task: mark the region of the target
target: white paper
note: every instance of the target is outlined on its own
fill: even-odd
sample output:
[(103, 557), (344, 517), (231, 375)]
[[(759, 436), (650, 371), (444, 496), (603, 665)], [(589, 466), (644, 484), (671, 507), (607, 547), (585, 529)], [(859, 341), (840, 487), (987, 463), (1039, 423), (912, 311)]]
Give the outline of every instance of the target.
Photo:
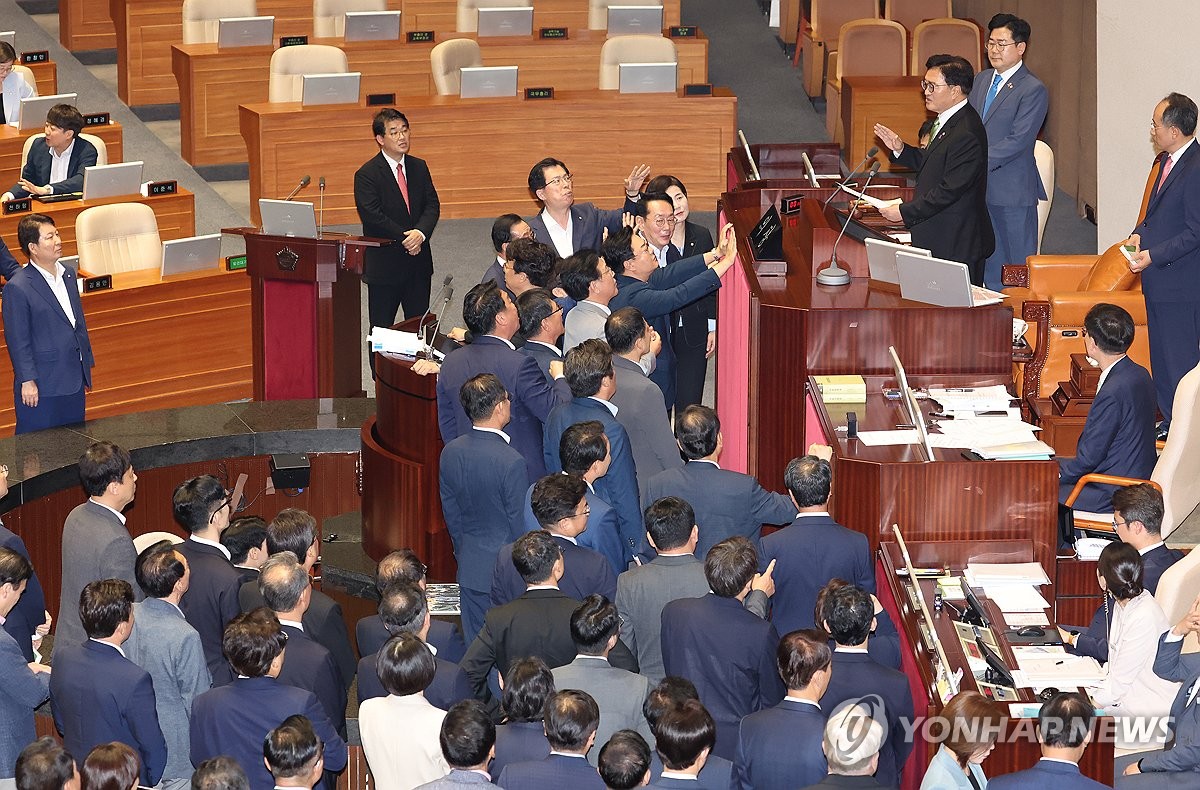
[(898, 205), (902, 202), (899, 198), (887, 200), (879, 199), (858, 191), (845, 185), (839, 185), (840, 189), (850, 194), (877, 209), (881, 209), (887, 206), (891, 206)]
[(1023, 646), (1020, 645), (1011, 647), (1015, 658), (1019, 661), (1024, 658), (1027, 659), (1040, 657), (1053, 656), (1062, 656), (1067, 654), (1064, 648), (1059, 646)]
[(985, 595), (994, 602), (1003, 613), (1018, 612), (1041, 612), (1050, 607), (1049, 602), (1032, 586), (1026, 585), (1005, 584), (997, 586), (984, 585)]
[(1035, 585), (1049, 584), (1050, 580), (1039, 562), (1026, 562), (1024, 563), (969, 563), (965, 572), (969, 583), (973, 586), (995, 585), (1005, 583)]
[(858, 432), (858, 438), (865, 446), (883, 446), (917, 444), (920, 440), (916, 429), (899, 429), (901, 430), (867, 431)]
[(1005, 615), (1004, 619), (1006, 624), (1010, 630), (1015, 630), (1027, 626), (1046, 626), (1050, 624), (1044, 613), (1036, 612), (1038, 613), (1010, 613)]
[(1029, 685), (1053, 686), (1057, 687), (1094, 685), (1104, 680), (1106, 672), (1093, 658), (1085, 656), (1061, 655), (1017, 658), (1018, 670), (1014, 674), (1021, 673)]
[(381, 327), (372, 327), (367, 339), (370, 344), (372, 351), (409, 356), (414, 356), (425, 349), (419, 337), (416, 333), (400, 331)]

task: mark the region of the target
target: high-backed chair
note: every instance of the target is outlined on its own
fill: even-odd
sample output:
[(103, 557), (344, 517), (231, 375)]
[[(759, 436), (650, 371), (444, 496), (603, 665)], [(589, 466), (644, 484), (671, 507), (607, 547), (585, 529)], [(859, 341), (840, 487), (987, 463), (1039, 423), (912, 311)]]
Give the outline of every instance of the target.
[[(1200, 593), (1200, 550), (1194, 549), (1162, 573), (1154, 596), (1171, 624), (1177, 623), (1183, 619)], [(1200, 643), (1195, 632), (1190, 632), (1184, 639), (1183, 652), (1188, 653), (1200, 652)]]
[(677, 51), (673, 41), (662, 36), (646, 35), (614, 36), (607, 39), (600, 52), (599, 85), (600, 90), (617, 90), (620, 86), (620, 63), (655, 62), (677, 62)]
[(848, 76), (902, 76), (906, 74), (907, 38), (905, 30), (898, 22), (878, 19), (865, 19), (848, 22), (841, 28), (839, 51), (830, 57), (831, 74), (825, 88), (827, 131), (833, 141), (839, 144), (845, 142), (840, 120), (841, 79)]
[(456, 28), (457, 32), (476, 32), (478, 23), (478, 9), (493, 7), (529, 7), (533, 6), (533, 0), (457, 0), (457, 17)]
[[(108, 164), (107, 146), (104, 140), (97, 136), (86, 133), (80, 133), (79, 138), (89, 142), (97, 149), (97, 165), (104, 165)], [(28, 158), (29, 152), (33, 144), (36, 139), (44, 138), (44, 133), (38, 133), (28, 137), (23, 144), (20, 167), (23, 170)]]
[(154, 212), (149, 206), (139, 203), (118, 203), (89, 208), (79, 214), (76, 221), (76, 234), (80, 268), (92, 274), (118, 273), (161, 266), (162, 245)]
[(183, 0), (182, 9), (183, 31), (183, 44), (206, 43), (214, 43), (218, 40), (219, 19), (225, 18), (257, 16), (256, 0)]
[(157, 531), (143, 534), (133, 537), (133, 542), (135, 550), (139, 555), (149, 547), (161, 542), (166, 541), (172, 544), (178, 544), (183, 542), (182, 538), (170, 532)]
[(913, 32), (920, 23), (927, 20), (953, 17), (952, 0), (886, 0), (884, 10), (884, 18), (895, 21), (904, 26), (907, 31)]
[(362, 12), (383, 11), (387, 10), (386, 0), (313, 0), (313, 26), (315, 38), (331, 38), (345, 36), (345, 13), (350, 12)]
[(308, 74), (335, 73), (349, 73), (348, 63), (345, 53), (337, 47), (326, 45), (299, 45), (277, 49), (270, 59), (269, 102), (295, 102), (301, 100), (303, 91), (303, 75)]
[(18, 64), (14, 64), (12, 68), (13, 72), (19, 74), (26, 83), (33, 91), (32, 96), (39, 96), (36, 82), (36, 78), (32, 70), (27, 66)]
[(1050, 146), (1043, 141), (1037, 139), (1034, 146), (1034, 155), (1041, 182), (1046, 194), (1046, 199), (1039, 199), (1037, 206), (1038, 225), (1037, 250), (1040, 255), (1045, 228), (1053, 202), (1055, 186), (1055, 164), (1054, 153)]
[(827, 59), (829, 54), (839, 49), (841, 28), (847, 22), (859, 19), (879, 19), (879, 5), (877, 0), (812, 0), (811, 17), (799, 36), (798, 51), (802, 53), (802, 79), (806, 95), (813, 98), (822, 95), (827, 77)]
[(460, 73), (462, 68), (482, 66), (482, 58), (479, 44), (473, 39), (451, 39), (440, 43), (433, 48), (430, 55), (432, 76), (438, 95), (459, 95), (461, 79)]
[(964, 57), (978, 74), (982, 61), (982, 31), (976, 24), (968, 20), (949, 18), (928, 19), (918, 24), (913, 31), (909, 71), (909, 75), (925, 75), (925, 64), (930, 56), (936, 54), (949, 54)]

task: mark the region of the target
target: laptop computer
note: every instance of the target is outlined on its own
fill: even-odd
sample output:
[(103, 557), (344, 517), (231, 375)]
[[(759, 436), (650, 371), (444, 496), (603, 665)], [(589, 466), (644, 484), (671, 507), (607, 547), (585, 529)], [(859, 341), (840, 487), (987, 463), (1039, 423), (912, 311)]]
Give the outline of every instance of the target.
[(218, 22), (218, 36), (217, 43), (218, 49), (222, 49), (253, 46), (264, 46), (273, 44), (274, 16), (243, 17), (221, 18)]
[(532, 35), (533, 25), (533, 7), (487, 7), (489, 8), (478, 8), (477, 37), (516, 36), (527, 36)]
[(68, 104), (74, 106), (77, 102), (77, 93), (65, 93), (42, 96), (36, 96), (21, 99), (19, 108), (18, 119), (15, 124), (20, 131), (28, 131), (33, 130), (42, 131), (44, 127), (48, 110), (58, 104)]
[(619, 91), (624, 94), (637, 93), (677, 93), (677, 63), (662, 62), (660, 63), (619, 63)]
[(466, 67), (461, 69), (460, 82), (460, 98), (470, 98), (510, 97), (517, 95), (518, 66), (494, 66), (492, 67)]
[(317, 231), (314, 204), (310, 202), (299, 202), (260, 198), (259, 203), (263, 232), (270, 235), (289, 236), (301, 238), (317, 238)]
[(663, 5), (629, 5), (627, 6), (609, 6), (607, 17), (607, 37), (638, 34), (649, 35), (661, 35), (663, 28)]
[(361, 74), (357, 72), (342, 73), (305, 74), (301, 77), (303, 81), (301, 102), (303, 106), (344, 104), (358, 104)]
[(392, 41), (400, 39), (401, 11), (350, 11), (345, 13), (344, 38), (346, 42), (357, 41), (382, 40)]
[(136, 161), (88, 167), (84, 168), (83, 201), (105, 198), (135, 195), (140, 196), (143, 172), (143, 161)]
[(211, 234), (180, 239), (163, 241), (162, 248), (161, 275), (164, 278), (174, 274), (209, 269), (219, 268), (221, 257), (221, 234)]
[(973, 285), (969, 282), (969, 271), (966, 264), (907, 252), (896, 252), (896, 263), (901, 294), (905, 299), (948, 307), (975, 307), (1000, 303), (1005, 298), (1004, 294)]
[(932, 254), (929, 250), (867, 237), (864, 241), (867, 253), (870, 279), (891, 284), (898, 284), (896, 254), (902, 252), (906, 252), (928, 257)]

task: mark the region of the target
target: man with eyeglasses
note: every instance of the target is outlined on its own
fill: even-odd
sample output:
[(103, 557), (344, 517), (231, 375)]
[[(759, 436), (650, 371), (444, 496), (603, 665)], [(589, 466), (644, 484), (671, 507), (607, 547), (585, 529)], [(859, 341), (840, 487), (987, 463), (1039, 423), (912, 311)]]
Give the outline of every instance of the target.
[(995, 239), (986, 203), (988, 175), (988, 137), (978, 113), (967, 101), (974, 82), (973, 68), (963, 57), (938, 54), (927, 59), (925, 77), (921, 84), (927, 109), (937, 114), (931, 141), (925, 149), (908, 145), (892, 130), (881, 124), (874, 125), (874, 132), (891, 152), (893, 160), (918, 172), (913, 200), (884, 206), (879, 212), (890, 222), (901, 223), (911, 231), (913, 245), (930, 250), (935, 257), (966, 263), (972, 284), (983, 285), (985, 259), (995, 250)]
[(543, 205), (543, 211), (527, 222), (538, 239), (554, 246), (560, 257), (566, 258), (581, 250), (599, 249), (605, 234), (614, 232), (621, 227), (623, 214), (632, 212), (640, 196), (639, 189), (650, 171), (649, 165), (636, 165), (624, 182), (626, 201), (622, 209), (616, 210), (599, 209), (592, 203), (575, 204), (573, 192), (573, 176), (562, 161), (548, 157), (534, 165), (528, 176), (528, 188)]
[(1001, 267), (1005, 264), (1021, 264), (1037, 251), (1037, 203), (1047, 198), (1034, 157), (1034, 145), (1047, 113), (1048, 94), (1044, 84), (1022, 63), (1030, 35), (1030, 23), (1011, 14), (999, 13), (989, 21), (986, 53), (992, 68), (980, 72), (970, 93), (969, 102), (983, 119), (988, 141), (987, 207), (996, 237), (996, 248), (985, 262), (984, 285), (993, 290), (1001, 289)]
[(13, 46), (7, 42), (0, 42), (0, 87), (2, 91), (0, 98), (0, 117), (4, 123), (12, 123), (18, 120), (21, 99), (33, 97), (37, 95), (35, 87), (27, 82), (24, 76), (14, 70), (17, 54)]

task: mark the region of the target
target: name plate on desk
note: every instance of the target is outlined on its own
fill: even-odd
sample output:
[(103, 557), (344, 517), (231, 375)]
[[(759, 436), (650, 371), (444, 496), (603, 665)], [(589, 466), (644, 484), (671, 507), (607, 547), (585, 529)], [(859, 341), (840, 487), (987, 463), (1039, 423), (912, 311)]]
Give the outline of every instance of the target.
[(162, 181), (150, 182), (147, 187), (147, 192), (148, 196), (176, 194), (178, 189), (176, 180)]
[[(757, 264), (756, 270), (759, 275), (778, 276), (786, 275), (787, 269), (783, 254), (783, 229), (781, 217), (777, 208), (773, 204), (750, 232), (749, 239)], [(764, 263), (770, 264), (781, 263), (783, 266), (768, 265), (763, 267)]]
[(671, 38), (693, 38), (697, 37), (698, 27), (689, 25), (688, 26), (681, 25), (677, 26), (670, 26), (668, 29), (668, 36)]
[(106, 126), (111, 123), (111, 117), (109, 112), (97, 112), (83, 115), (83, 127)]
[(532, 100), (547, 99), (553, 99), (554, 95), (554, 87), (531, 87), (525, 89), (524, 94), (526, 99)]
[(247, 269), (248, 257), (245, 253), (239, 255), (227, 256), (225, 259), (225, 266), (227, 271), (238, 271)]
[(83, 278), (83, 294), (104, 290), (108, 290), (112, 288), (112, 274), (99, 275)]
[(712, 84), (708, 83), (690, 83), (684, 85), (684, 96), (711, 96), (713, 92)]
[(564, 27), (544, 27), (539, 29), (539, 38), (544, 39), (568, 39), (568, 28)]
[(367, 106), (390, 106), (395, 104), (395, 93), (373, 93), (367, 95), (366, 100)]
[(31, 211), (32, 201), (31, 197), (24, 197), (6, 201), (3, 205), (3, 215), (9, 215)]
[(408, 43), (429, 43), (434, 41), (434, 31), (411, 31), (406, 34)]
[(308, 43), (308, 35), (292, 35), (290, 36), (281, 36), (279, 40), (279, 48), (294, 46), (307, 45)]
[(49, 51), (42, 51), (34, 51), (22, 53), (21, 58), (21, 63), (27, 65), (50, 62)]

